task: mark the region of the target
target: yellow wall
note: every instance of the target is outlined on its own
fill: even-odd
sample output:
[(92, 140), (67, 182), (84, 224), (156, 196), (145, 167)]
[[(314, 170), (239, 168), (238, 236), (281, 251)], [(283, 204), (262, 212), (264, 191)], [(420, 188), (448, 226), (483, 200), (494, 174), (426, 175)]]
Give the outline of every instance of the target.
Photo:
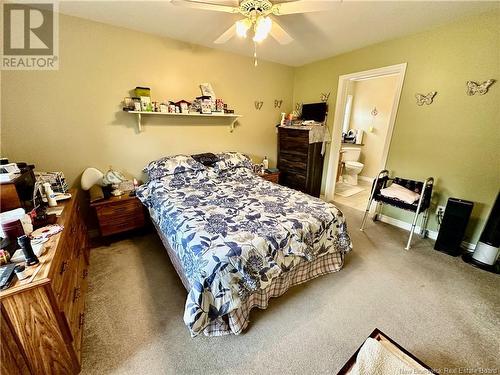
[[(248, 153), (257, 161), (267, 154), (273, 166), (276, 158), (276, 135), (274, 126), (279, 120), (281, 111), (290, 111), (294, 102), (317, 102), (321, 92), (331, 92), (329, 122), (331, 128), (339, 75), (406, 62), (408, 66), (387, 165), (395, 174), (415, 178), (436, 177), (435, 203), (444, 204), (449, 196), (473, 200), (475, 207), (467, 235), (473, 242), (477, 239), (499, 187), (500, 177), (500, 84), (496, 83), (487, 95), (470, 97), (465, 94), (465, 81), (472, 80), (500, 79), (500, 11), (456, 22), (424, 33), (378, 44), (294, 69), (280, 64), (262, 62), (254, 69), (252, 59), (121, 28), (67, 16), (60, 15), (60, 69), (56, 71), (2, 71), (1, 90), (1, 153), (12, 160), (34, 162), (39, 170), (63, 170), (73, 183), (84, 168), (90, 166), (106, 169), (109, 165), (138, 177), (145, 163), (164, 155), (233, 149)], [(198, 83), (211, 82), (217, 94), (243, 117), (234, 133), (229, 133), (227, 126), (166, 120), (165, 116), (145, 119), (145, 132), (137, 135), (134, 116), (121, 112), (121, 100), (137, 85), (150, 86), (156, 99), (189, 99), (199, 95)], [(439, 92), (433, 105), (420, 107), (415, 104), (415, 93), (426, 93), (434, 90)], [(385, 210), (386, 214), (405, 220), (409, 217), (394, 210)], [(255, 109), (254, 100), (264, 100), (264, 107), (260, 112)], [(284, 99), (282, 109), (274, 109), (274, 99)], [(437, 226), (431, 217), (431, 229)]]
[[(1, 92), (2, 156), (14, 161), (25, 161), (35, 163), (38, 170), (63, 170), (72, 183), (85, 168), (91, 166), (106, 169), (111, 166), (141, 178), (141, 169), (149, 161), (165, 155), (211, 151), (237, 150), (247, 153), (259, 162), (266, 154), (274, 166), (276, 157), (276, 142), (275, 125), (280, 121), (280, 111), (290, 111), (294, 69), (280, 64), (261, 62), (255, 69), (253, 59), (138, 32), (60, 14), (60, 69), (56, 71), (2, 71)], [(210, 81), (218, 97), (222, 98), (239, 114), (243, 115), (234, 133), (230, 133), (227, 126), (208, 124), (202, 121), (168, 120), (165, 115), (145, 118), (144, 132), (137, 135), (135, 116), (121, 112), (121, 101), (136, 86), (151, 86), (153, 98), (177, 100), (185, 98), (189, 100), (201, 94), (198, 85)], [(282, 109), (274, 109), (274, 99), (284, 99)], [(258, 112), (254, 105), (254, 100), (264, 100), (263, 108)]]
[[(351, 82), (353, 99), (350, 128), (363, 130), (363, 146), (361, 146), (361, 155), (360, 160), (364, 165), (360, 175), (373, 178), (377, 176), (381, 169), (380, 167), (391, 114), (397, 87), (399, 76), (394, 75), (390, 76)], [(371, 112), (376, 108), (378, 113), (376, 116), (372, 116)]]
[[(475, 205), (472, 218), (467, 231), (467, 238), (473, 242), (477, 240), (500, 186), (500, 82), (494, 84), (487, 95), (466, 96), (465, 85), (467, 80), (482, 81), (492, 78), (500, 81), (500, 10), (443, 26), (430, 31), (395, 40), (389, 41), (300, 67), (295, 71), (294, 102), (306, 102), (317, 101), (321, 92), (332, 91), (330, 102), (329, 126), (331, 127), (338, 79), (340, 75), (407, 62), (408, 66), (388, 159), (387, 167), (397, 175), (420, 179), (430, 176), (436, 177), (435, 202), (444, 205), (448, 197), (457, 197), (474, 201)], [(431, 106), (416, 106), (415, 93), (426, 93), (432, 91), (439, 92)], [(409, 217), (400, 211), (388, 209), (385, 213), (396, 218), (408, 221)], [(430, 227), (436, 229), (436, 220), (431, 216)]]

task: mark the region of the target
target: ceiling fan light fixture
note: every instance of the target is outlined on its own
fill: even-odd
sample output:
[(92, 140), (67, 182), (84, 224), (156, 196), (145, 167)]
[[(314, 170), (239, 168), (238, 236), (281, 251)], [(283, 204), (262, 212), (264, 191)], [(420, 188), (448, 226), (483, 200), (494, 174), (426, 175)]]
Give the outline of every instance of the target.
[(247, 37), (247, 33), (250, 28), (252, 25), (252, 23), (250, 19), (246, 18), (247, 19), (240, 20), (236, 22), (236, 32), (238, 36), (242, 38), (246, 38)]
[(254, 42), (261, 42), (266, 39), (270, 32), (272, 27), (272, 21), (270, 17), (264, 17), (262, 16), (257, 19), (255, 27), (255, 32), (254, 39), (253, 37)]

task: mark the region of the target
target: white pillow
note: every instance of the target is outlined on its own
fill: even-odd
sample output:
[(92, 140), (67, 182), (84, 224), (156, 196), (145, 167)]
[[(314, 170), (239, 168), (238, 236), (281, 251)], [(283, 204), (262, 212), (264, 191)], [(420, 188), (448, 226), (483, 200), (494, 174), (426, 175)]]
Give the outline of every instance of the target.
[(391, 198), (396, 198), (408, 204), (412, 204), (420, 198), (419, 194), (404, 187), (393, 182), (389, 187), (380, 190), (381, 195)]

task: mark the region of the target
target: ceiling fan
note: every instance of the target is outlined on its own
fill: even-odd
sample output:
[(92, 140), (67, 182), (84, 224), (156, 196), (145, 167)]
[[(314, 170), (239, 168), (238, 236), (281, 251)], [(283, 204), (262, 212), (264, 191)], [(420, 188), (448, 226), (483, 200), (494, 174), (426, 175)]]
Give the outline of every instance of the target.
[(294, 40), (272, 17), (301, 13), (314, 12), (327, 9), (324, 3), (335, 3), (334, 1), (322, 2), (313, 2), (306, 0), (295, 0), (273, 4), (270, 0), (240, 0), (238, 6), (231, 6), (192, 0), (171, 0), (172, 3), (176, 5), (206, 10), (230, 13), (235, 14), (240, 14), (245, 17), (234, 24), (218, 38), (213, 43), (221, 44), (226, 42), (235, 36), (246, 38), (249, 30), (253, 31), (253, 42), (259, 43), (266, 39), (269, 34), (281, 44), (288, 44)]

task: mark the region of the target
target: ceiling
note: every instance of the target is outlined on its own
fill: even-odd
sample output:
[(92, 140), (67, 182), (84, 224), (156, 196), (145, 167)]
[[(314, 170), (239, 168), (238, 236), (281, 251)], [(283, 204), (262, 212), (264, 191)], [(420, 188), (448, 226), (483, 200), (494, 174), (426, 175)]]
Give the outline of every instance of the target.
[[(278, 17), (279, 23), (295, 40), (287, 45), (281, 45), (270, 37), (258, 46), (258, 58), (294, 66), (298, 66), (373, 44), (418, 32), (464, 17), (500, 8), (500, 2), (458, 1), (374, 1), (365, 2), (345, 0), (341, 2), (331, 0), (309, 1), (321, 5), (325, 10), (320, 12), (282, 16)], [(234, 38), (222, 46), (212, 42), (242, 16), (176, 6), (168, 0), (157, 1), (60, 1), (60, 12), (66, 14), (167, 37), (187, 42), (249, 56), (253, 56), (253, 45), (250, 38), (246, 39)], [(203, 0), (209, 2), (237, 6), (238, 0)]]

